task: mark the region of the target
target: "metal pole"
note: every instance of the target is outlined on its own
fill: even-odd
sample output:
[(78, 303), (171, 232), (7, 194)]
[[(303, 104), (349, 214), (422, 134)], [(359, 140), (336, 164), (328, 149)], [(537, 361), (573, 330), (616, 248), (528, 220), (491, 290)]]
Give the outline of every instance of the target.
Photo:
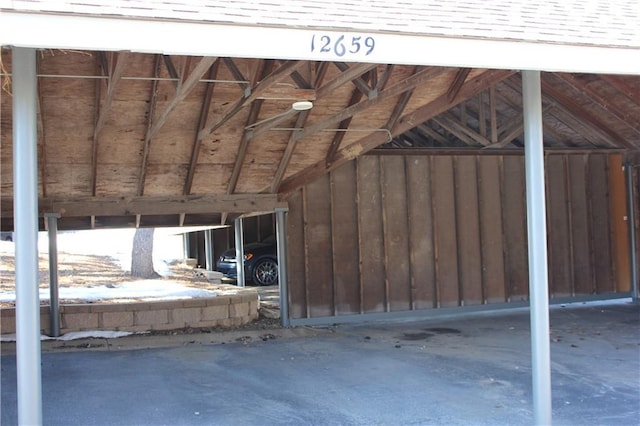
[(58, 219), (61, 215), (48, 213), (45, 215), (48, 225), (49, 258), (49, 276), (50, 304), (49, 308), (50, 322), (50, 337), (56, 337), (60, 336), (60, 316), (59, 312), (58, 285), (58, 268), (57, 243)]
[(281, 325), (284, 327), (289, 327), (290, 325), (288, 298), (287, 265), (286, 225), (286, 215), (287, 209), (276, 209), (276, 237), (277, 245), (278, 267), (279, 298)]
[(182, 234), (183, 238), (183, 254), (185, 261), (190, 257), (190, 252), (189, 233), (184, 233)]
[(205, 257), (206, 269), (210, 271), (214, 270), (213, 256), (212, 233), (212, 229), (206, 229), (205, 232)]
[(243, 225), (242, 218), (237, 218), (234, 222), (235, 239), (236, 257), (237, 279), (237, 285), (240, 287), (245, 287), (244, 264), (243, 234)]
[(40, 310), (38, 284), (38, 198), (37, 175), (37, 117), (36, 108), (37, 90), (36, 67), (36, 53), (35, 49), (13, 48), (12, 57), (13, 107), (13, 161), (15, 254), (16, 310), (16, 345), (17, 379), (18, 423), (22, 425), (42, 425), (41, 347), (40, 340)]
[(640, 301), (640, 298), (638, 290), (638, 281), (636, 237), (635, 230), (635, 213), (633, 185), (633, 168), (629, 163), (625, 168), (626, 175), (627, 191), (628, 220), (629, 232), (631, 264), (631, 283), (632, 285), (631, 290), (632, 300), (636, 302)]
[(534, 421), (536, 425), (551, 425), (552, 414), (551, 401), (551, 384), (549, 324), (548, 275), (546, 229), (545, 187), (544, 170), (542, 106), (540, 71), (522, 71), (523, 89), (523, 111), (524, 121), (527, 207), (530, 302), (531, 339), (532, 347), (532, 366)]

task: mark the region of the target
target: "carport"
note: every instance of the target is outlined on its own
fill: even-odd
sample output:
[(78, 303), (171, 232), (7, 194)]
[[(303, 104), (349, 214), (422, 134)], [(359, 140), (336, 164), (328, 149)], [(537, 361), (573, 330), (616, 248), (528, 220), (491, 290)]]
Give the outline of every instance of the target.
[[(14, 50), (3, 49), (3, 65), (12, 76), (12, 96), (3, 96), (2, 111), (13, 110), (13, 121), (3, 114), (2, 153), (13, 143), (14, 156), (2, 155), (2, 230), (15, 228), (17, 268), (19, 422), (41, 424), (39, 360), (35, 252), (35, 232), (44, 226), (43, 214), (60, 214), (59, 227), (73, 229), (107, 226), (157, 226), (225, 223), (244, 214), (277, 211), (283, 232), (285, 196), (377, 146), (388, 143), (521, 70), (524, 127), (513, 129), (515, 140), (523, 131), (526, 154), (529, 261), (535, 419), (540, 424), (551, 422), (543, 126), (541, 71), (608, 75), (600, 79), (624, 94), (631, 114), (618, 113), (620, 106), (594, 88), (590, 97), (616, 117), (617, 123), (610, 126), (585, 111), (576, 113), (608, 136), (603, 146), (592, 139), (586, 148), (622, 150), (632, 161), (638, 154), (638, 78), (640, 67), (639, 23), (632, 1), (602, 2), (585, 7), (570, 3), (562, 5), (498, 3), (487, 12), (479, 2), (460, 9), (455, 3), (396, 5), (355, 1), (321, 9), (312, 3), (292, 6), (286, 2), (265, 4), (207, 3), (122, 2), (117, 8), (88, 1), (82, 3), (0, 2), (1, 44)], [(509, 138), (468, 146), (477, 149), (492, 149), (513, 142)], [(632, 284), (637, 286), (635, 252), (631, 248)], [(281, 267), (281, 283), (286, 294), (286, 265)], [(565, 101), (564, 109), (575, 112), (579, 106)]]

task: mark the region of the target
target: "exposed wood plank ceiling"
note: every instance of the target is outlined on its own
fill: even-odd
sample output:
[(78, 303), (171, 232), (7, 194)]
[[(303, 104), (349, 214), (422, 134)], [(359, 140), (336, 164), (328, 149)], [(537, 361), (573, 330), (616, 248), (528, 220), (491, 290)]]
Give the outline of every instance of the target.
[[(370, 64), (203, 57), (178, 57), (135, 53), (42, 50), (38, 52), (38, 130), (40, 211), (62, 213), (61, 229), (109, 226), (168, 226), (221, 223), (241, 214), (272, 210), (286, 200), (286, 195), (334, 168), (368, 151), (381, 153), (410, 152), (498, 152), (523, 148), (520, 75), (509, 71)], [(623, 76), (555, 74), (543, 74), (543, 110), (545, 122), (545, 146), (550, 149), (615, 149), (636, 153), (640, 148), (640, 78)], [(12, 228), (12, 170), (11, 57), (9, 49), (2, 49), (1, 144), (2, 229)], [(292, 102), (312, 101), (315, 107), (306, 111), (293, 110)]]

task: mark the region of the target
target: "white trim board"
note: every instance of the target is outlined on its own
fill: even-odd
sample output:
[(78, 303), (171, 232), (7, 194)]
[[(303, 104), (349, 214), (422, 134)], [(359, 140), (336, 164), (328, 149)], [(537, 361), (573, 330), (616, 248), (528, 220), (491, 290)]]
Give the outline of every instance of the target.
[[(640, 75), (640, 49), (636, 48), (556, 44), (483, 39), (471, 39), (425, 36), (411, 34), (365, 33), (294, 28), (279, 28), (243, 25), (226, 25), (206, 23), (126, 19), (121, 18), (24, 13), (3, 11), (0, 15), (0, 45), (36, 48), (94, 50), (122, 50), (146, 53), (161, 53), (174, 55), (217, 56), (335, 61), (480, 68)], [(329, 47), (330, 52), (319, 52), (325, 44)], [(342, 46), (335, 43), (343, 35)], [(354, 37), (358, 37), (359, 49), (354, 43)], [(310, 47), (315, 36), (314, 52)], [(349, 50), (359, 50), (353, 55)], [(369, 47), (364, 46), (365, 39)]]

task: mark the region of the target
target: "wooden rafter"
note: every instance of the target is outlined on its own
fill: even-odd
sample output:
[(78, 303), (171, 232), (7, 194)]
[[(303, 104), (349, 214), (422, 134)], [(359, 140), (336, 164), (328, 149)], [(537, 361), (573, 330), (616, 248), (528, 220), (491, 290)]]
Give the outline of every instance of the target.
[[(351, 80), (352, 84), (365, 96), (370, 97), (371, 92), (372, 90), (367, 83), (362, 77), (357, 77)], [(348, 71), (350, 67), (346, 64), (342, 62), (335, 62), (334, 65), (342, 72)]]
[(449, 101), (453, 102), (456, 98), (463, 84), (467, 78), (472, 69), (469, 68), (460, 68), (456, 74), (447, 92), (447, 97)]
[(600, 119), (583, 108), (576, 102), (568, 96), (558, 90), (543, 78), (541, 83), (543, 94), (555, 101), (559, 106), (576, 118), (583, 125), (596, 131), (613, 144), (617, 145), (621, 144), (629, 149), (635, 147), (627, 141), (615, 131), (608, 126)]
[(163, 55), (163, 61), (167, 70), (167, 72), (171, 78), (174, 86), (176, 88), (178, 87), (178, 83), (179, 77), (178, 73), (173, 63), (173, 61), (169, 55)]
[(151, 130), (157, 102), (158, 86), (158, 82), (157, 78), (160, 73), (160, 68), (161, 60), (159, 55), (156, 55), (154, 65), (154, 75), (156, 78), (152, 81), (148, 112), (147, 115), (147, 125), (143, 147), (143, 151), (136, 194), (139, 196), (143, 195), (146, 176), (147, 166), (151, 140)]
[(216, 120), (212, 123), (207, 125), (201, 132), (201, 137), (205, 137), (213, 132), (223, 125), (240, 111), (245, 106), (257, 99), (264, 91), (272, 85), (280, 82), (289, 77), (292, 72), (305, 65), (305, 61), (288, 61), (269, 75), (260, 81), (257, 85), (252, 88), (250, 95), (242, 97), (224, 112), (221, 117)]
[(97, 114), (93, 135), (92, 152), (91, 181), (91, 192), (94, 197), (96, 194), (97, 167), (97, 149), (99, 136), (104, 126), (114, 98), (116, 90), (120, 82), (127, 60), (127, 52), (111, 52), (108, 62), (108, 67), (105, 71), (107, 76), (107, 86), (104, 100), (101, 101), (97, 100), (98, 105)]
[[(295, 136), (297, 131), (293, 131), (290, 136), (283, 154), (275, 174), (271, 185), (268, 192), (276, 193), (282, 181), (285, 172), (289, 164), (296, 145), (298, 140)], [(298, 128), (303, 128), (310, 114), (310, 110), (300, 112), (296, 120), (295, 127)]]
[[(325, 162), (327, 166), (330, 166), (333, 160), (333, 157), (338, 150), (346, 132), (344, 130), (348, 129), (352, 121), (353, 117), (349, 117), (344, 120), (338, 124), (338, 129), (335, 133), (334, 137), (330, 145), (325, 158)], [(348, 106), (352, 106), (360, 102), (363, 96), (363, 91), (358, 88), (353, 90), (351, 97), (349, 101)]]
[(226, 67), (228, 68), (235, 80), (239, 82), (243, 92), (245, 93), (245, 96), (248, 96), (248, 91), (250, 90), (251, 86), (249, 81), (242, 73), (231, 58), (226, 57), (222, 59)]
[[(251, 139), (251, 133), (248, 127), (255, 123), (258, 119), (262, 105), (264, 101), (261, 99), (255, 99), (251, 105), (245, 128), (243, 131), (239, 145), (238, 151), (229, 182), (227, 190), (227, 194), (234, 194), (244, 162), (249, 142)], [(261, 61), (254, 74), (253, 82), (256, 84), (270, 73), (274, 64), (273, 61), (268, 60), (266, 61)]]
[[(284, 180), (279, 189), (280, 193), (287, 194), (305, 185), (316, 178), (337, 167), (374, 148), (379, 145), (388, 141), (390, 135), (380, 132), (374, 132), (347, 146), (338, 151), (331, 166), (327, 168), (324, 161), (318, 162), (307, 168)], [(392, 137), (399, 135), (419, 124), (424, 122), (445, 111), (454, 105), (447, 97), (445, 93), (427, 104), (410, 113), (405, 114), (390, 131)], [(464, 83), (459, 93), (458, 99), (466, 99), (475, 95), (481, 91), (514, 74), (514, 71), (500, 70), (488, 70)]]
[[(192, 186), (199, 155), (202, 140), (199, 136), (201, 131), (205, 126), (207, 117), (208, 117), (212, 99), (212, 96), (215, 84), (213, 81), (207, 81), (206, 86), (196, 133), (192, 147), (189, 165), (183, 189), (183, 195), (189, 195), (191, 191)], [(218, 70), (219, 61), (215, 61), (212, 65), (209, 70), (208, 80), (215, 80)]]
[[(295, 136), (299, 130), (291, 132), (290, 136), (282, 156), (270, 187), (268, 191), (271, 193), (277, 193), (289, 164), (298, 140)], [(317, 65), (312, 88), (320, 87), (325, 77), (328, 67), (328, 63), (324, 62), (317, 63)], [(306, 110), (300, 112), (296, 120), (295, 127), (297, 129), (302, 129), (306, 124), (306, 122), (311, 112), (310, 110)]]
[(166, 122), (168, 119), (172, 111), (179, 105), (181, 101), (185, 99), (191, 91), (195, 88), (199, 81), (217, 59), (214, 57), (203, 57), (186, 78), (181, 79), (182, 83), (177, 87), (175, 95), (158, 118), (154, 122), (149, 134), (149, 138), (153, 138)]
[(453, 114), (446, 112), (432, 119), (432, 120), (464, 142), (469, 145), (479, 144), (485, 146), (490, 145), (491, 141), (474, 130), (470, 128), (467, 124), (457, 120)]
[(572, 87), (577, 91), (581, 92), (590, 97), (596, 105), (612, 114), (619, 120), (635, 131), (637, 135), (640, 134), (640, 123), (631, 120), (632, 112), (622, 110), (615, 104), (595, 90), (583, 80), (579, 79), (574, 74), (556, 73), (554, 75)]
[(352, 66), (348, 69), (329, 81), (323, 84), (321, 87), (317, 88), (316, 94), (317, 98), (322, 98), (331, 93), (339, 87), (349, 82), (376, 67), (376, 64), (358, 64)]
[(447, 71), (447, 68), (428, 68), (422, 70), (391, 86), (381, 91), (376, 98), (363, 101), (351, 106), (304, 129), (297, 137), (301, 139), (336, 125), (342, 121), (378, 104), (385, 100), (402, 94), (413, 89), (419, 85), (422, 84)]
[(607, 82), (617, 89), (617, 90), (631, 101), (640, 106), (640, 89), (634, 87), (626, 83), (620, 76), (606, 75), (599, 75), (599, 78)]

